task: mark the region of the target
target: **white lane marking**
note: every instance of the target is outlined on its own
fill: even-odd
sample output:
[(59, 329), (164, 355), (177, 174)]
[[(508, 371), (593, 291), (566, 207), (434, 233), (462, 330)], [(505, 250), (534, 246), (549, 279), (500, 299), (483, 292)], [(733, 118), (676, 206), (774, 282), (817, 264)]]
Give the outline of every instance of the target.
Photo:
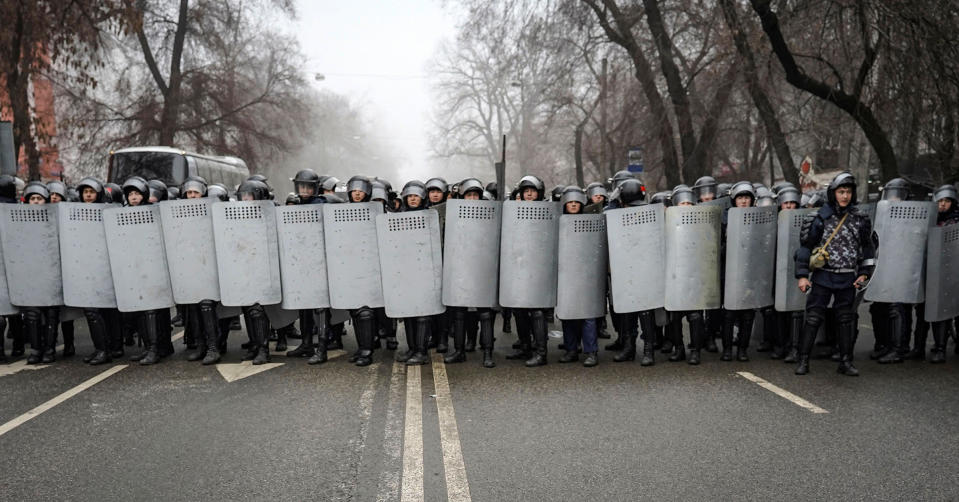
[(789, 401), (816, 414), (825, 414), (830, 412), (794, 394), (771, 383), (749, 372), (737, 372), (737, 374), (751, 381)]
[(434, 353), (432, 359), (434, 385), (436, 396), (435, 400), (437, 409), (447, 489), (447, 496), (449, 501), (469, 502), (471, 499), (467, 475), (461, 449), (454, 409), (452, 403), (450, 389), (442, 354)]
[(394, 362), (392, 367), (383, 444), (385, 454), (384, 467), (380, 477), (378, 494), (376, 498), (377, 502), (385, 502), (398, 499), (400, 494), (400, 469), (402, 465), (402, 439), (400, 422), (402, 418), (400, 406), (403, 400), (403, 378), (406, 373), (406, 367), (404, 363)]
[(246, 378), (259, 373), (282, 366), (286, 363), (269, 363), (258, 365), (253, 365), (251, 361), (243, 361), (239, 363), (228, 363), (216, 364), (216, 368), (224, 379), (229, 383)]
[(424, 501), (423, 469), (423, 430), (421, 376), (421, 365), (407, 366), (407, 387), (403, 462), (402, 486), (401, 499), (404, 502)]
[(0, 436), (1, 436), (45, 412), (75, 396), (81, 392), (106, 379), (129, 366), (127, 365), (116, 365), (87, 380), (25, 413), (0, 426)]
[(359, 401), (360, 408), (359, 413), (359, 430), (357, 436), (349, 441), (350, 449), (352, 454), (349, 467), (350, 476), (341, 480), (338, 486), (338, 493), (344, 494), (346, 499), (352, 499), (356, 496), (354, 491), (358, 483), (359, 469), (363, 452), (365, 448), (368, 435), (370, 418), (372, 414), (372, 409), (376, 392), (377, 370), (381, 363), (377, 362), (367, 366), (368, 380)]
[(12, 375), (25, 370), (37, 370), (49, 367), (49, 364), (31, 365), (27, 365), (26, 359), (21, 359), (5, 365), (0, 366), (0, 377)]
[(182, 338), (183, 338), (185, 332), (186, 331), (182, 330), (172, 336), (171, 338), (171, 342), (174, 342)]

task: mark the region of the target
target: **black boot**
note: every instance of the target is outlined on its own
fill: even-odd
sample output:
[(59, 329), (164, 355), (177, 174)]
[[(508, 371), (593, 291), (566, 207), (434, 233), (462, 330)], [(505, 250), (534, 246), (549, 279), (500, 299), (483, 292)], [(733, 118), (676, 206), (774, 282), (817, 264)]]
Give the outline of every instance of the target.
[[(654, 314), (651, 310), (639, 313), (639, 319), (642, 331), (645, 338), (643, 346), (643, 356), (641, 360), (641, 366), (651, 366), (655, 364), (655, 350), (657, 339), (657, 332)], [(677, 346), (674, 339), (673, 343), (676, 353), (683, 354), (683, 359), (685, 359), (685, 353), (681, 338)], [(673, 360), (673, 356), (668, 359)]]
[(811, 352), (820, 328), (824, 320), (824, 316), (819, 312), (814, 309), (807, 312), (806, 319), (800, 338), (798, 364), (794, 374), (799, 375), (807, 375), (810, 369), (809, 364), (809, 357)]
[(61, 354), (64, 358), (76, 355), (74, 326), (73, 321), (68, 321), (61, 323), (61, 328), (63, 335), (63, 348)]
[[(304, 309), (299, 311), (300, 329), (302, 334), (301, 343), (298, 347), (285, 353), (287, 357), (308, 357), (312, 356), (314, 352), (313, 343), (313, 333), (315, 325), (314, 319), (316, 315), (313, 309)], [(319, 338), (323, 338), (324, 330), (320, 330)]]
[(700, 364), (701, 352), (703, 342), (705, 326), (701, 315), (697, 313), (688, 314), (688, 322), (692, 347), (689, 354), (687, 363), (691, 365), (696, 365)]
[(254, 306), (257, 310), (252, 312), (250, 316), (254, 325), (253, 342), (256, 351), (256, 355), (252, 361), (252, 365), (261, 365), (270, 362), (269, 336), (270, 332), (270, 324), (267, 316), (260, 306)]
[(201, 324), (200, 336), (205, 338), (206, 352), (201, 364), (204, 365), (210, 365), (218, 363), (221, 357), (220, 350), (220, 338), (221, 334), (218, 320), (216, 315), (215, 302), (209, 301), (203, 301), (198, 308), (199, 312)]
[(159, 362), (158, 349), (158, 334), (157, 317), (155, 311), (147, 311), (142, 313), (139, 318), (139, 325), (138, 329), (144, 342), (145, 350), (143, 356), (139, 361), (139, 365), (152, 365)]
[(94, 309), (87, 309), (84, 312), (95, 351), (90, 358), (84, 361), (91, 365), (99, 365), (111, 362), (112, 360), (107, 349), (107, 331), (104, 319), (99, 311)]
[(27, 358), (26, 364), (32, 365), (41, 363), (43, 355), (43, 338), (41, 317), (39, 311), (32, 309), (27, 309), (23, 315), (23, 323), (30, 346), (30, 352)]
[(185, 323), (187, 332), (191, 333), (191, 338), (196, 351), (187, 354), (187, 361), (201, 361), (205, 358), (207, 350), (207, 344), (206, 337), (202, 330), (202, 326), (199, 314), (199, 309), (197, 305), (190, 305), (183, 308), (186, 312), (186, 316)]
[(798, 361), (799, 343), (799, 339), (803, 324), (803, 316), (801, 312), (790, 312), (789, 332), (788, 334), (789, 340), (788, 344), (789, 348), (787, 353), (783, 360), (786, 363), (794, 363)]
[(752, 311), (747, 311), (741, 318), (740, 329), (736, 353), (736, 359), (740, 362), (748, 362), (749, 358), (747, 353), (749, 346), (753, 324), (753, 316)]
[(735, 326), (735, 322), (730, 313), (726, 313), (727, 318), (724, 319), (722, 333), (722, 354), (720, 358), (721, 361), (732, 361), (733, 359), (732, 353), (733, 341), (733, 331)]
[(809, 373), (809, 355), (800, 355), (798, 358), (798, 364), (796, 369), (794, 373), (797, 375), (805, 375)]
[(462, 362), (466, 361), (465, 349), (466, 337), (465, 329), (466, 317), (466, 312), (458, 308), (453, 314), (453, 331), (454, 351), (448, 354), (444, 359), (444, 363), (449, 364)]
[(403, 319), (405, 337), (407, 345), (407, 350), (395, 353), (394, 361), (404, 363), (412, 357), (415, 351), (416, 344), (416, 340), (415, 336), (416, 328), (414, 319), (409, 318), (407, 319)]
[(354, 362), (355, 366), (367, 366), (373, 363), (373, 344), (375, 332), (375, 315), (371, 309), (360, 309), (355, 316), (354, 323), (354, 327), (358, 344), (358, 348)]
[(534, 354), (524, 363), (528, 367), (542, 366), (547, 364), (547, 352), (548, 336), (545, 316), (543, 310), (533, 310), (530, 314), (531, 329), (534, 343)]
[(909, 360), (924, 361), (926, 353), (925, 349), (928, 335), (928, 330), (924, 327), (921, 328), (917, 323), (914, 339), (914, 345), (911, 351), (908, 352), (904, 357), (905, 360)]
[(476, 320), (471, 316), (467, 316), (466, 337), (464, 347), (464, 352), (475, 352), (476, 348), (477, 337)]
[(944, 363), (946, 359), (945, 355), (946, 349), (946, 326), (947, 322), (942, 321), (932, 323), (933, 345), (930, 355), (930, 362), (935, 364)]
[(878, 359), (879, 364), (902, 363), (905, 343), (909, 333), (904, 330), (904, 320), (901, 314), (901, 310), (891, 305), (889, 307), (889, 320), (888, 327), (889, 331), (890, 351), (886, 354)]
[[(431, 348), (435, 348), (437, 353), (447, 353), (449, 348), (449, 327), (447, 322), (446, 314), (440, 314), (440, 315), (431, 320), (431, 327), (436, 328), (430, 331), (435, 336), (435, 340), (431, 340)], [(435, 322), (435, 327), (432, 323)]]
[(493, 358), (494, 338), (493, 333), (493, 313), (489, 310), (483, 310), (478, 313), (479, 321), (479, 327), (480, 331), (479, 338), (480, 345), (483, 352), (483, 365), (486, 369), (496, 367)]
[(511, 334), (512, 332), (511, 321), (512, 315), (505, 315), (505, 310), (504, 312), (502, 326), (502, 332), (506, 334)]
[(59, 319), (59, 307), (51, 307), (46, 309), (45, 316), (44, 330), (43, 353), (41, 361), (44, 364), (50, 364), (56, 361), (56, 351), (55, 353), (56, 340), (60, 326)]
[[(324, 309), (311, 311), (315, 327), (318, 334), (317, 338), (317, 342), (314, 347), (314, 354), (308, 359), (307, 363), (313, 365), (325, 363), (328, 359), (327, 351), (328, 339), (326, 335), (327, 331), (327, 311)], [(305, 329), (303, 337), (312, 339), (312, 335), (307, 337)]]
[(406, 361), (406, 365), (424, 365), (429, 363), (429, 357), (427, 343), (429, 337), (430, 323), (430, 319), (426, 317), (420, 317), (415, 320), (416, 327), (415, 348), (413, 355)]
[(299, 335), (294, 324), (290, 324), (277, 330), (277, 340), (275, 346), (275, 350), (278, 352), (283, 352), (287, 351), (288, 345), (288, 341), (294, 334)]

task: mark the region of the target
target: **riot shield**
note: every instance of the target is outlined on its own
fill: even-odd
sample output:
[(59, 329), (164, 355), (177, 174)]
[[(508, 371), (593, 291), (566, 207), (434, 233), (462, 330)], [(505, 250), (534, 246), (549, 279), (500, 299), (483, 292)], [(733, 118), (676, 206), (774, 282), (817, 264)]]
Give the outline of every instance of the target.
[(779, 213), (777, 229), (775, 307), (775, 311), (784, 312), (801, 311), (805, 309), (806, 297), (798, 288), (798, 283), (795, 277), (795, 261), (794, 256), (800, 245), (800, 233), (803, 222), (807, 216), (818, 210), (810, 207), (809, 209), (800, 209), (784, 210)]
[(427, 210), (377, 215), (376, 219), (377, 237), (386, 315), (392, 318), (403, 318), (435, 315), (446, 311), (442, 301), (442, 248), (440, 240), (439, 215), (435, 210)]
[(665, 305), (665, 208), (661, 203), (643, 206), (609, 210), (605, 213), (609, 253), (609, 261), (612, 302), (617, 313), (636, 312), (660, 308)]
[(0, 315), (12, 315), (18, 313), (20, 310), (11, 303), (9, 292), (7, 285), (7, 279), (5, 270), (4, 261), (2, 258), (2, 246), (0, 246)]
[(666, 208), (666, 213), (665, 308), (669, 311), (710, 310), (721, 308), (720, 269), (720, 261), (719, 250), (722, 208), (716, 204), (704, 206), (679, 206)]
[(276, 228), (275, 207), (272, 201), (240, 201), (236, 202), (216, 202), (212, 205), (214, 237), (221, 302), (228, 306), (270, 305), (281, 302), (281, 288)]
[(8, 290), (12, 305), (34, 307), (63, 305), (62, 279), (58, 232), (57, 213), (55, 205), (32, 205), (0, 204), (0, 236), (6, 273)]
[(178, 304), (194, 304), (204, 300), (219, 301), (220, 295), (211, 206), (215, 200), (208, 198), (163, 201), (159, 203), (164, 239), (174, 298)]
[(443, 264), (443, 304), (450, 306), (493, 308), (497, 303), (499, 264), (500, 229), (502, 203), (493, 201), (451, 199), (446, 202), (447, 214), (446, 219)]
[(503, 212), (500, 254), (499, 304), (505, 307), (520, 308), (551, 308), (556, 306), (559, 209), (557, 203), (549, 201), (505, 201), (503, 205)]
[(876, 215), (877, 203), (873, 202), (869, 203), (862, 203), (857, 205), (860, 212), (868, 216), (873, 226), (875, 225), (876, 219)]
[(377, 308), (384, 306), (380, 264), (377, 241), (376, 216), (383, 214), (383, 205), (377, 202), (362, 203), (323, 204), (324, 239), (331, 307), (335, 309), (353, 309), (363, 307)]
[(709, 207), (712, 206), (719, 207), (722, 209), (730, 208), (732, 205), (732, 199), (729, 197), (721, 197), (710, 201), (702, 202), (698, 203), (698, 206), (705, 206)]
[(879, 246), (877, 250), (877, 262), (874, 274), (870, 281), (864, 297), (868, 301), (895, 303), (899, 302), (914, 304), (923, 302), (925, 294), (925, 253), (929, 226), (935, 221), (936, 209), (933, 203), (908, 201), (900, 202), (880, 201), (877, 205), (876, 224)]
[(264, 309), (270, 322), (272, 328), (277, 329), (285, 327), (291, 324), (297, 320), (299, 315), (299, 310), (290, 310), (282, 308), (281, 304), (265, 305)]
[(556, 317), (560, 319), (593, 319), (605, 316), (606, 302), (608, 262), (607, 241), (604, 214), (592, 214), (590, 215), (562, 215), (559, 220), (558, 253), (557, 302), (555, 312)]
[(116, 299), (103, 222), (102, 211), (114, 206), (110, 204), (76, 203), (61, 202), (54, 206), (57, 210), (58, 218), (64, 304), (68, 306), (86, 308), (116, 308)]
[(761, 207), (739, 208), (735, 207), (728, 210), (724, 292), (723, 299), (725, 308), (729, 310), (756, 309), (774, 304), (774, 284), (776, 257), (777, 223), (777, 211), (775, 207)]
[(326, 260), (324, 250), (324, 231), (322, 205), (318, 204), (279, 207), (276, 211), (276, 218), (283, 300), (280, 305), (285, 309), (292, 310), (326, 308), (330, 306)]
[(959, 282), (959, 224), (942, 227), (933, 227), (929, 229), (926, 268), (925, 310), (924, 319), (929, 322), (947, 321), (959, 316), (959, 290), (957, 286)]
[(174, 305), (169, 273), (163, 241), (159, 207), (154, 205), (131, 207), (115, 207), (103, 210), (103, 219), (118, 309), (122, 312), (132, 312), (168, 308)]

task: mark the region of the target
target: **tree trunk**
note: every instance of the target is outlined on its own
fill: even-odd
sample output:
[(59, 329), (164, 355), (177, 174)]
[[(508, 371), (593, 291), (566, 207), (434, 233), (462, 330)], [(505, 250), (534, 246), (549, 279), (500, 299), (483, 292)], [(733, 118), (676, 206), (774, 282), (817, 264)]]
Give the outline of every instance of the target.
[(161, 117), (159, 136), (160, 145), (167, 146), (174, 146), (174, 142), (179, 123), (179, 112), (181, 97), (181, 87), (182, 79), (181, 66), (182, 56), (188, 24), (188, 0), (180, 0), (179, 15), (171, 55), (169, 82), (164, 98), (164, 104)]
[(581, 187), (585, 187), (585, 182), (583, 160), (583, 151), (582, 144), (585, 124), (585, 120), (577, 124), (574, 133), (574, 154), (575, 174), (577, 185)]
[(29, 59), (30, 51), (23, 51), (23, 41), (27, 37), (25, 32), (28, 28), (25, 22), (22, 10), (18, 7), (14, 26), (15, 34), (12, 44), (7, 48), (10, 52), (8, 60), (9, 64), (6, 76), (6, 85), (13, 117), (14, 155), (15, 161), (18, 165), (21, 147), (27, 155), (28, 180), (40, 180), (40, 172), (39, 168), (40, 158), (35, 139), (33, 135), (29, 95), (29, 68), (31, 63)]

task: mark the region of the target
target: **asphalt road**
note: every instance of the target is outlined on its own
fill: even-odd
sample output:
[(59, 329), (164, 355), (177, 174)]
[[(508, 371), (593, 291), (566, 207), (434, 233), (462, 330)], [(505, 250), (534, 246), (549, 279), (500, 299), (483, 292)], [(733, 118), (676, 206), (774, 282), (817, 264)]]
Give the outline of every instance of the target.
[[(498, 334), (497, 369), (482, 368), (478, 351), (465, 364), (406, 367), (392, 363), (392, 351), (380, 350), (372, 367), (356, 368), (341, 353), (320, 367), (274, 355), (276, 367), (231, 381), (226, 380), (253, 367), (223, 366), (222, 371), (186, 361), (181, 342), (174, 357), (153, 367), (128, 366), (24, 421), (24, 414), (112, 368), (86, 366), (78, 356), (37, 370), (0, 365), (0, 492), (3, 500), (264, 500), (411, 500), (760, 499), (955, 500), (959, 495), (959, 359), (950, 343), (946, 365), (915, 362), (883, 367), (866, 359), (872, 335), (864, 329), (856, 349), (860, 378), (837, 376), (834, 362), (814, 360), (811, 375), (794, 377), (791, 366), (754, 352), (751, 363), (719, 362), (717, 354), (706, 354), (700, 367), (667, 362), (662, 354), (653, 368), (641, 368), (638, 363), (612, 363), (612, 352), (603, 352), (598, 368), (558, 364), (557, 340), (551, 340), (550, 365), (532, 370), (504, 358), (515, 336)], [(816, 414), (738, 374), (745, 371), (826, 411)], [(224, 364), (239, 363), (244, 335), (234, 332)], [(83, 322), (76, 323), (79, 355), (91, 350)]]

